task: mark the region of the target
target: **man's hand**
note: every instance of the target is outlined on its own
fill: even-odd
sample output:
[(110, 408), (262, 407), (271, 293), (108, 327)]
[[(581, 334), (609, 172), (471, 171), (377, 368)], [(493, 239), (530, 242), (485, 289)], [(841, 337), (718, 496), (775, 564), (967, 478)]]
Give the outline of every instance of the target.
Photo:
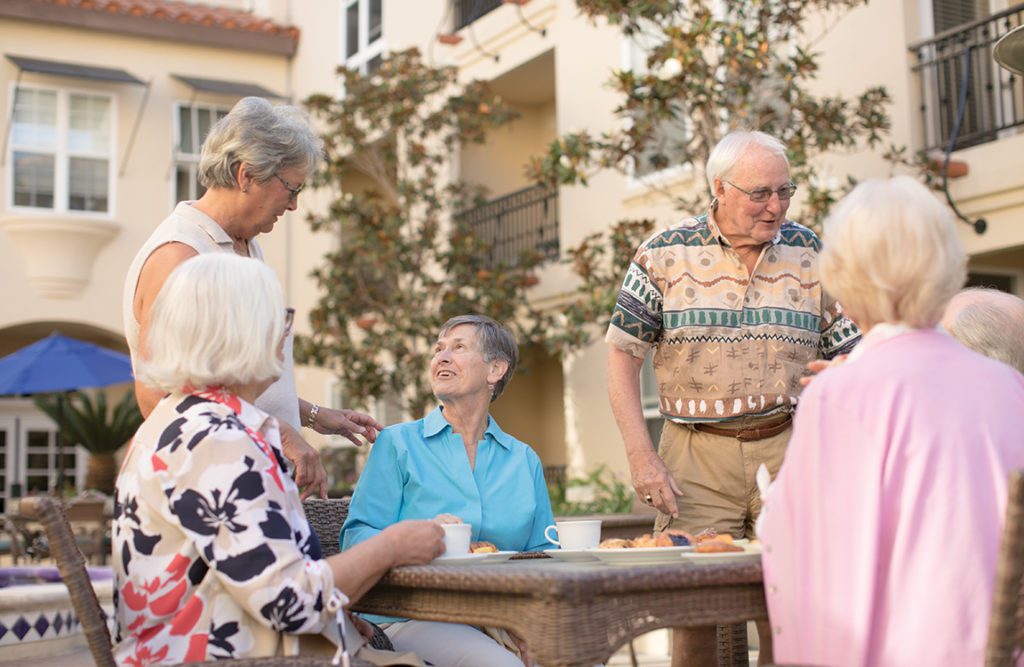
[(312, 496), (327, 498), (327, 474), (320, 457), (319, 452), (307, 443), (295, 429), (284, 423), (280, 425), (283, 454), (296, 466), (295, 481), (300, 490), (302, 499)]
[(314, 423), (309, 425), (316, 432), (327, 435), (342, 435), (358, 447), (364, 443), (358, 437), (362, 436), (369, 443), (375, 442), (378, 432), (385, 427), (369, 415), (352, 410), (320, 407)]
[(801, 378), (800, 383), (802, 387), (808, 386), (812, 381), (816, 375), (829, 368), (841, 365), (847, 360), (848, 355), (844, 354), (837, 356), (830, 360), (821, 359), (817, 359), (808, 363), (805, 367), (812, 373)]
[(629, 458), (629, 462), (633, 486), (640, 499), (663, 513), (674, 517), (678, 517), (678, 507), (676, 497), (683, 495), (677, 484), (662, 460), (651, 448), (646, 452)]

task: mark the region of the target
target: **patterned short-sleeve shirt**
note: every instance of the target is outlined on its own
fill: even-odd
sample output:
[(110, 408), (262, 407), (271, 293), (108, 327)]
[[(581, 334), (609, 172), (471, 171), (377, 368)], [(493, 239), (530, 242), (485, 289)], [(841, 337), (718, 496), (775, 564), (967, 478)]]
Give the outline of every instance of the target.
[(816, 264), (822, 243), (811, 230), (791, 221), (784, 222), (774, 240), (763, 249), (752, 275), (719, 230), (712, 216), (707, 213), (651, 235), (640, 247), (627, 271), (606, 337), (608, 343), (639, 358), (654, 349), (653, 364), (658, 387), (660, 412), (668, 419), (681, 422), (725, 421), (791, 410), (796, 405), (807, 363), (817, 358), (829, 358), (852, 349), (860, 335), (856, 325), (842, 314), (840, 307), (821, 287)]
[(248, 403), (226, 392), (206, 392), (193, 395), (173, 394), (164, 398), (137, 432), (118, 476), (112, 537), (115, 584), (115, 658), (119, 666), (176, 665), (184, 662), (276, 655), (290, 648), (285, 638), (301, 633), (324, 634), (337, 641), (336, 617), (328, 603), (339, 596), (330, 566), (318, 557), (319, 545), (305, 518), (297, 487), (284, 471), (277, 420)]

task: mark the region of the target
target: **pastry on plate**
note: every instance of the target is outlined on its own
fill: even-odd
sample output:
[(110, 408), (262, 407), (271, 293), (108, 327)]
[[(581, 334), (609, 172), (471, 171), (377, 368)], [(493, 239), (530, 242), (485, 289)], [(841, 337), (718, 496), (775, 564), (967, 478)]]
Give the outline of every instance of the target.
[(470, 553), (494, 553), (498, 551), (497, 547), (493, 543), (486, 541), (478, 541), (470, 543)]

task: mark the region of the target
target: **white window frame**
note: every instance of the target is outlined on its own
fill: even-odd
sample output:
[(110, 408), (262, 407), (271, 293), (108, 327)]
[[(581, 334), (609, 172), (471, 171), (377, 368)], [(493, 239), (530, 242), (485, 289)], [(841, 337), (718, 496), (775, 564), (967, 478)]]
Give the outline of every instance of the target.
[[(204, 137), (197, 137), (198, 143), (194, 144), (195, 153), (185, 153), (181, 151), (182, 141), (182, 132), (180, 115), (182, 108), (189, 107), (193, 118), (193, 128), (197, 128), (196, 117), (196, 109), (200, 107), (209, 109), (212, 113), (211, 120), (211, 127), (218, 121), (217, 113), (229, 113), (232, 106), (192, 100), (190, 101), (177, 101), (172, 104), (173, 126), (173, 149), (170, 190), (170, 197), (172, 209), (178, 202), (177, 195), (177, 169), (181, 166), (188, 166), (189, 170), (190, 184), (197, 184), (197, 176), (200, 154), (199, 150)], [(193, 199), (198, 199), (198, 193)]]
[(969, 263), (967, 269), (967, 273), (978, 275), (987, 275), (1011, 278), (1013, 285), (1013, 292), (1016, 296), (1024, 298), (1024, 270), (1017, 268), (1005, 266), (975, 265)]
[[(22, 214), (42, 216), (55, 215), (107, 220), (116, 217), (118, 159), (116, 149), (118, 129), (117, 96), (110, 92), (92, 89), (19, 83), (16, 87), (13, 81), (9, 86), (8, 118), (13, 118), (17, 92), (25, 90), (53, 92), (57, 95), (56, 146), (52, 151), (55, 159), (54, 174), (54, 208), (45, 208), (15, 205), (14, 200), (15, 179), (14, 154), (19, 150), (43, 152), (39, 147), (17, 145), (11, 125), (7, 153), (4, 157), (8, 166), (6, 207), (11, 211)], [(108, 151), (106, 155), (76, 151), (72, 153), (67, 147), (70, 121), (70, 99), (71, 95), (80, 95), (106, 98), (110, 104), (110, 126)], [(69, 209), (68, 204), (70, 186), (69, 167), (71, 157), (99, 158), (108, 160), (108, 205), (106, 211), (84, 211)]]
[[(386, 55), (386, 43), (384, 37), (385, 15), (385, 1), (381, 0), (381, 36), (372, 42), (369, 41), (369, 0), (342, 0), (341, 7), (341, 34), (339, 60), (346, 68), (358, 71), (363, 74), (367, 74), (367, 64), (377, 56), (383, 57)], [(359, 37), (359, 43), (352, 57), (347, 56), (348, 50), (348, 9), (353, 5), (358, 5)]]
[[(694, 173), (693, 164), (671, 164), (662, 169), (643, 174), (638, 174), (635, 161), (631, 159), (627, 166), (627, 187), (630, 191), (643, 190), (693, 178)], [(646, 48), (641, 45), (633, 35), (623, 35), (620, 46), (620, 61), (622, 70), (643, 73), (647, 71), (645, 63), (638, 63), (634, 61), (634, 50), (646, 52)], [(626, 128), (630, 127), (631, 119), (624, 119)]]

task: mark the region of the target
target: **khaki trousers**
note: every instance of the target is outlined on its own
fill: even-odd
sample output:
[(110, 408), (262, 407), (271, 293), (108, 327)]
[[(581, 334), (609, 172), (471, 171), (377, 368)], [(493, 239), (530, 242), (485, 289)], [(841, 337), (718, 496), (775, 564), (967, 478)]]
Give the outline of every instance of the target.
[(674, 527), (695, 535), (708, 527), (736, 538), (754, 538), (754, 524), (761, 507), (760, 497), (755, 478), (759, 465), (765, 464), (774, 480), (782, 463), (793, 428), (763, 440), (741, 442), (735, 438), (698, 431), (689, 426), (665, 421), (658, 452), (684, 494), (678, 499), (679, 515), (675, 520), (669, 515), (659, 513), (655, 522), (655, 532)]

